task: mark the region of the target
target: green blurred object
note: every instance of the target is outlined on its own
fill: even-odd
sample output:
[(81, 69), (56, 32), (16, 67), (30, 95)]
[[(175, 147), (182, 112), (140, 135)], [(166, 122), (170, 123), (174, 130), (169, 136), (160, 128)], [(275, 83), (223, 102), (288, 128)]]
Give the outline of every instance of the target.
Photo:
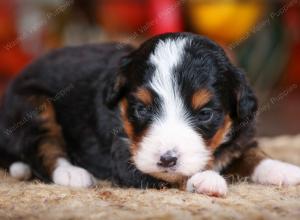
[(254, 33), (244, 42), (237, 46), (234, 50), (237, 54), (237, 56), (240, 66), (245, 69), (252, 84), (256, 90), (261, 92), (262, 100), (268, 96), (270, 91), (276, 86), (280, 79), (288, 61), (290, 52), (290, 48), (287, 34), (282, 26), (282, 22), (279, 20), (273, 20), (269, 25), (261, 29)]

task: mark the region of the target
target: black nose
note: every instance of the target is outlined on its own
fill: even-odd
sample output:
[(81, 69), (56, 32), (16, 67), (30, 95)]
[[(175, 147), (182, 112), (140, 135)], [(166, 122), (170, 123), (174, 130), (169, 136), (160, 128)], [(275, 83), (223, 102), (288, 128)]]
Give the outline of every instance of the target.
[(159, 166), (164, 167), (171, 167), (175, 166), (177, 161), (177, 157), (175, 156), (174, 152), (170, 151), (168, 151), (160, 157), (160, 162), (158, 164)]

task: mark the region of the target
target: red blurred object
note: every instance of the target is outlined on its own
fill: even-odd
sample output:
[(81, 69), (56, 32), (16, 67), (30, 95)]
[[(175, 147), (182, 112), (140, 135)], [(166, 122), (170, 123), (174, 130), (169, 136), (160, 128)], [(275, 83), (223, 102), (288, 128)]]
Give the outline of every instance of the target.
[(289, 63), (288, 64), (287, 73), (285, 78), (284, 83), (290, 84), (295, 83), (300, 83), (300, 64), (299, 66), (300, 58), (300, 6), (296, 5), (287, 12), (284, 18), (284, 22), (285, 22), (290, 34), (292, 45), (290, 46), (292, 46)]
[(15, 23), (13, 5), (12, 1), (0, 1), (0, 43), (1, 43), (11, 38), (16, 37), (15, 32)]
[(0, 74), (9, 75), (15, 75), (19, 73), (32, 59), (32, 57), (22, 51), (20, 47), (16, 45), (16, 46), (12, 48), (7, 50), (5, 49), (1, 50), (0, 55), (1, 64), (0, 65)]
[(150, 35), (155, 35), (170, 32), (178, 32), (183, 31), (183, 21), (181, 11), (182, 1), (172, 0), (149, 0), (149, 24), (153, 24), (150, 29)]
[(0, 61), (1, 59), (0, 66), (0, 74), (5, 75), (15, 75), (30, 61), (32, 57), (25, 53), (20, 47), (20, 41), (18, 38), (15, 23), (16, 25), (14, 5), (14, 1), (1, 1), (0, 4)]
[(102, 26), (105, 30), (111, 33), (118, 33), (122, 32), (129, 33), (134, 33), (155, 35), (168, 32), (176, 32), (183, 31), (183, 21), (182, 17), (181, 12), (182, 1), (174, 0), (112, 0), (100, 2), (99, 6), (97, 11), (98, 19)]
[(145, 13), (146, 7), (145, 1), (137, 0), (110, 0), (108, 1), (104, 1), (99, 4), (97, 16), (99, 21), (105, 30), (113, 33), (128, 32), (134, 32), (145, 23), (147, 17)]

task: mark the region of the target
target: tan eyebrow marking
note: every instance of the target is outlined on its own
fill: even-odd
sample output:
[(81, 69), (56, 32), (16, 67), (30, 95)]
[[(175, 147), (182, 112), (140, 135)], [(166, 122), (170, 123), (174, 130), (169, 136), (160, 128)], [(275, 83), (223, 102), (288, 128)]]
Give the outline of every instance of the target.
[(192, 99), (192, 107), (195, 109), (197, 109), (201, 107), (209, 102), (212, 96), (212, 94), (207, 90), (205, 89), (201, 89), (197, 91), (193, 94)]
[(152, 104), (153, 102), (153, 97), (151, 93), (148, 89), (144, 88), (139, 88), (137, 92), (135, 94), (136, 97), (145, 104), (148, 105)]

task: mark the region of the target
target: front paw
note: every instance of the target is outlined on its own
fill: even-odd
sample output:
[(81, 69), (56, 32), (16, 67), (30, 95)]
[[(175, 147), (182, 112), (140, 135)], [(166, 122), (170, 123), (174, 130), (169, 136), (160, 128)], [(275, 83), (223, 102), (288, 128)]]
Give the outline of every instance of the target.
[(214, 171), (203, 171), (205, 172), (201, 172), (194, 175), (187, 181), (187, 185), (186, 190), (190, 192), (195, 192), (211, 196), (221, 197), (225, 196), (228, 190), (226, 181), (225, 180), (221, 175)]
[(267, 159), (261, 162), (255, 169), (251, 177), (252, 181), (256, 183), (264, 184), (268, 185), (289, 186), (297, 185), (300, 184), (300, 168), (294, 165), (275, 160)]
[(85, 188), (93, 186), (95, 183), (94, 177), (87, 171), (85, 169), (71, 165), (67, 166), (58, 166), (54, 171), (52, 176), (53, 180), (54, 183), (57, 184), (65, 186), (77, 187), (81, 187)]

